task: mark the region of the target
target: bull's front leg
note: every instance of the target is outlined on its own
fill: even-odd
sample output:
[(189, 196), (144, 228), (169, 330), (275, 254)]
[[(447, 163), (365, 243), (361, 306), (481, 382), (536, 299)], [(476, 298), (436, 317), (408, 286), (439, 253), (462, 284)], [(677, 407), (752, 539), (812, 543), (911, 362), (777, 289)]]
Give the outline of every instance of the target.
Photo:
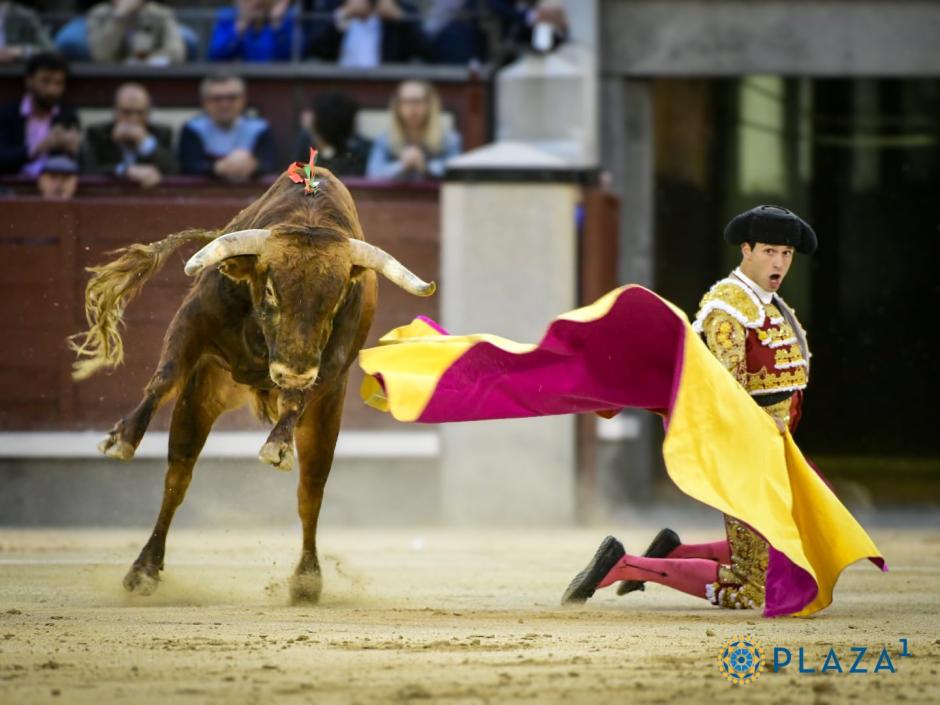
[(193, 468), (214, 422), (220, 414), (247, 401), (248, 393), (233, 383), (228, 373), (211, 363), (203, 362), (197, 365), (187, 381), (174, 407), (169, 435), (168, 462), (163, 498), (157, 520), (151, 535), (123, 581), (125, 589), (141, 595), (150, 595), (159, 583), (159, 574), (163, 569), (166, 539), (174, 514), (184, 499), (192, 477)]
[(346, 387), (346, 375), (333, 388), (323, 396), (310, 401), (297, 427), (295, 435), (299, 457), (300, 473), (298, 489), (298, 509), (303, 531), (303, 545), (300, 559), (290, 582), (290, 595), (293, 604), (315, 603), (319, 600), (322, 583), (316, 543), (317, 524), (323, 498), (324, 488), (331, 469), (336, 442), (340, 428)]
[(295, 428), (305, 408), (305, 397), (306, 393), (302, 390), (283, 389), (279, 391), (278, 406), (278, 419), (259, 454), (259, 459), (279, 470), (288, 472), (292, 469), (294, 456), (293, 446)]

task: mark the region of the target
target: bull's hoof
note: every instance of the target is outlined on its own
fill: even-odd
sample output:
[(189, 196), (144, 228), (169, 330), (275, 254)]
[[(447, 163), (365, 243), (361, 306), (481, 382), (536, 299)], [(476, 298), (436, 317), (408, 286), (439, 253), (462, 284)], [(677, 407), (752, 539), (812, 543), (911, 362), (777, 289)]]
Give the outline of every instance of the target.
[(135, 565), (134, 564), (123, 579), (123, 586), (130, 592), (136, 595), (143, 596), (149, 596), (155, 592), (159, 584), (159, 569)]
[(109, 458), (121, 460), (128, 460), (132, 459), (135, 453), (135, 447), (126, 441), (121, 440), (113, 434), (109, 434), (109, 436), (100, 442), (97, 447), (100, 452)]
[(281, 471), (288, 472), (292, 471), (294, 456), (292, 444), (288, 442), (269, 441), (264, 445), (259, 453), (259, 459), (264, 462)]
[(319, 573), (307, 572), (309, 573), (296, 573), (291, 576), (289, 583), (291, 604), (295, 605), (310, 604), (315, 604), (319, 602), (322, 588), (322, 579)]

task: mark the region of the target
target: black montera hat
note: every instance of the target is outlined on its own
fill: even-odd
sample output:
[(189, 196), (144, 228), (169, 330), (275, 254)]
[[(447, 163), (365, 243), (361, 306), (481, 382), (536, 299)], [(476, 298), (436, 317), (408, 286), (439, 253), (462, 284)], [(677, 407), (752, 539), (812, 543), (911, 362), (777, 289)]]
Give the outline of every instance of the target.
[(817, 238), (813, 229), (801, 218), (787, 209), (771, 205), (760, 205), (736, 216), (728, 223), (724, 231), (724, 239), (731, 244), (736, 245), (746, 242), (750, 243), (757, 242), (775, 245), (785, 245), (794, 247), (799, 253), (812, 254), (817, 246)]

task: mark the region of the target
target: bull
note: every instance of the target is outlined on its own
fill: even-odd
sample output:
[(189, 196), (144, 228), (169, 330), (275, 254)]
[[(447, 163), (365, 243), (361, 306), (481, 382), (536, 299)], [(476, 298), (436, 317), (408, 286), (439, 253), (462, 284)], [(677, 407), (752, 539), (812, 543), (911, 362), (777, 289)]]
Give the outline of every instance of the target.
[(153, 532), (123, 580), (126, 590), (149, 595), (158, 587), (169, 526), (188, 489), (195, 464), (214, 422), (223, 413), (250, 403), (259, 419), (275, 424), (259, 455), (262, 460), (284, 471), (291, 469), (295, 444), (299, 463), (298, 509), (303, 531), (302, 553), (289, 585), (292, 602), (317, 602), (322, 588), (316, 542), (318, 516), (340, 426), (349, 367), (366, 339), (377, 303), (377, 272), (415, 296), (431, 296), (436, 285), (424, 282), (387, 253), (365, 242), (353, 199), (343, 183), (324, 168), (317, 168), (317, 192), (310, 196), (284, 173), (259, 199), (235, 216), (222, 231), (187, 230), (148, 245), (135, 244), (118, 251), (116, 260), (93, 269), (84, 300), (89, 329), (69, 339), (77, 355), (73, 376), (80, 380), (124, 360), (119, 328), (125, 306), (177, 248), (191, 242), (205, 245), (186, 262), (185, 272), (196, 278), (166, 331), (159, 362), (137, 407), (114, 426), (98, 447), (107, 457), (125, 460), (132, 458), (156, 410), (174, 397), (163, 499)]

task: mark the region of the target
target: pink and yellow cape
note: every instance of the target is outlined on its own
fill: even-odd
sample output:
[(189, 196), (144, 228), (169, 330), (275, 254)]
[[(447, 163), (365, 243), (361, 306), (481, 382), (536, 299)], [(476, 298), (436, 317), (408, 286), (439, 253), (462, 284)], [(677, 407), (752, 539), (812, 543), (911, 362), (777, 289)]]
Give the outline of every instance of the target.
[(383, 336), (378, 347), (362, 350), (358, 361), (366, 374), (361, 392), (364, 402), (405, 422), (435, 423), (593, 412), (608, 415), (628, 406), (663, 413), (667, 427), (663, 450), (669, 476), (684, 493), (752, 526), (770, 543), (764, 616), (810, 615), (830, 605), (837, 577), (849, 564), (867, 557), (884, 570), (884, 562), (875, 544), (800, 452), (789, 433), (781, 435), (772, 419), (761, 410), (693, 332), (687, 318), (678, 308), (641, 286), (628, 286), (612, 291), (594, 303), (554, 319), (539, 345), (522, 344), (490, 335), (453, 336), (424, 316)]

